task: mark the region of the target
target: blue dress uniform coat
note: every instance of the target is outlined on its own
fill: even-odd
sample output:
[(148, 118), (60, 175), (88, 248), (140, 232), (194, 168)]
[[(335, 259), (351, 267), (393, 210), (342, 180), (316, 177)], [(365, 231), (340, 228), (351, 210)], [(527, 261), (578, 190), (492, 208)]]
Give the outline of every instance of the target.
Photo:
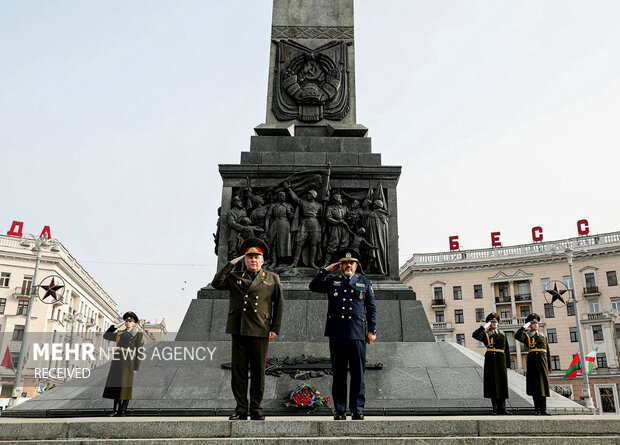
[(325, 335), (329, 338), (333, 375), (332, 394), (336, 412), (343, 414), (346, 410), (347, 388), (347, 367), (351, 374), (349, 401), (349, 409), (353, 412), (363, 412), (365, 401), (364, 371), (366, 362), (366, 343), (367, 333), (376, 331), (376, 303), (371, 281), (366, 278), (354, 275), (349, 278), (341, 274), (331, 276), (326, 269), (321, 269), (309, 285), (311, 291), (328, 294), (328, 310), (325, 331)]

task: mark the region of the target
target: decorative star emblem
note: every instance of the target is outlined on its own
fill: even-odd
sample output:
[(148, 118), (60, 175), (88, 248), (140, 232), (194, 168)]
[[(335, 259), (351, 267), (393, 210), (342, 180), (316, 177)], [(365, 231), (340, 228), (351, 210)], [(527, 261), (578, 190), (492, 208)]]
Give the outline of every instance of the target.
[(64, 285), (56, 285), (54, 281), (54, 278), (52, 278), (49, 285), (42, 285), (41, 288), (42, 288), (46, 291), (45, 295), (40, 299), (44, 300), (48, 297), (51, 297), (54, 302), (59, 300), (58, 299), (57, 292), (63, 288), (64, 288)]
[(552, 299), (551, 304), (553, 304), (556, 300), (560, 300), (563, 304), (567, 304), (564, 300), (561, 295), (568, 291), (566, 289), (560, 290), (558, 290), (557, 286), (557, 282), (554, 286), (554, 289), (548, 289), (544, 291), (552, 295)]

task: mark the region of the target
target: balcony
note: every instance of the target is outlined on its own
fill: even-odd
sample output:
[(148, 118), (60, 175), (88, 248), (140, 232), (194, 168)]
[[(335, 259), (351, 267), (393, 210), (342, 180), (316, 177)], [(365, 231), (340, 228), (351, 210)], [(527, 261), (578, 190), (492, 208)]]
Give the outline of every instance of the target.
[(531, 302), (532, 300), (532, 298), (531, 293), (525, 293), (523, 294), (516, 294), (515, 297), (515, 301), (518, 302)]
[[(519, 328), (525, 324), (525, 317), (511, 317), (513, 318), (509, 318), (501, 319), (498, 324), (502, 327), (507, 328)], [(541, 325), (543, 324), (545, 323), (541, 323)]]
[(599, 296), (600, 294), (600, 292), (598, 286), (591, 286), (589, 287), (584, 287), (583, 290), (583, 295), (586, 296)]
[(451, 322), (436, 322), (432, 323), (432, 329), (434, 333), (445, 332), (452, 332), (454, 329)]
[(28, 300), (30, 297), (30, 289), (21, 287), (16, 287), (12, 293), (11, 296), (18, 299), (23, 299)]
[(593, 312), (591, 313), (587, 313), (582, 316), (583, 321), (610, 321), (611, 319), (611, 314), (604, 312)]
[(495, 303), (498, 304), (504, 304), (508, 303), (509, 304), (512, 302), (511, 297), (506, 295), (507, 296), (501, 296), (495, 297)]
[(95, 326), (95, 321), (93, 317), (90, 317), (86, 322), (86, 326), (87, 328)]
[(446, 303), (445, 299), (433, 299), (431, 303), (432, 307), (446, 307)]

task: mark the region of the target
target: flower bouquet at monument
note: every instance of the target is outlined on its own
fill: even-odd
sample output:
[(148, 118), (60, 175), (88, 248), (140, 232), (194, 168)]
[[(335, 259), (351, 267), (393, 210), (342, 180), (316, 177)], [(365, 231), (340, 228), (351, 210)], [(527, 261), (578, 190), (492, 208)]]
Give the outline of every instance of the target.
[(287, 397), (284, 398), (283, 405), (287, 407), (304, 408), (310, 408), (309, 413), (316, 409), (324, 406), (331, 407), (331, 397), (321, 397), (321, 394), (316, 387), (303, 383), (289, 393)]

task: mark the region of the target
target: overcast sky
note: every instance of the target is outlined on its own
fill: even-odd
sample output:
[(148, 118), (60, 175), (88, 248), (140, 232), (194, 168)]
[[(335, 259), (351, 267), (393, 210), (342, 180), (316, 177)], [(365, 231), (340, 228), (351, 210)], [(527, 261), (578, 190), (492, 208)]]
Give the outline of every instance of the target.
[[(0, 171), (2, 182), (0, 230), (6, 234), (13, 219), (25, 222), (25, 231), (37, 234), (48, 224), (55, 236), (118, 303), (120, 312), (131, 310), (152, 321), (166, 319), (169, 330), (176, 330), (197, 290), (211, 281), (216, 265), (212, 238), (222, 189), (217, 164), (239, 163), (241, 150), (248, 150), (253, 128), (265, 120), (271, 0), (191, 1), (0, 1)], [(463, 249), (490, 247), (490, 231), (500, 231), (503, 245), (530, 243), (532, 226), (543, 226), (545, 241), (575, 236), (577, 219), (588, 218), (593, 234), (620, 230), (620, 210), (618, 206), (620, 87), (620, 1), (456, 0), (356, 0), (355, 7), (357, 119), (370, 129), (374, 152), (383, 154), (383, 165), (403, 165), (399, 188), (400, 264), (416, 252), (448, 251), (448, 236), (458, 235)]]

